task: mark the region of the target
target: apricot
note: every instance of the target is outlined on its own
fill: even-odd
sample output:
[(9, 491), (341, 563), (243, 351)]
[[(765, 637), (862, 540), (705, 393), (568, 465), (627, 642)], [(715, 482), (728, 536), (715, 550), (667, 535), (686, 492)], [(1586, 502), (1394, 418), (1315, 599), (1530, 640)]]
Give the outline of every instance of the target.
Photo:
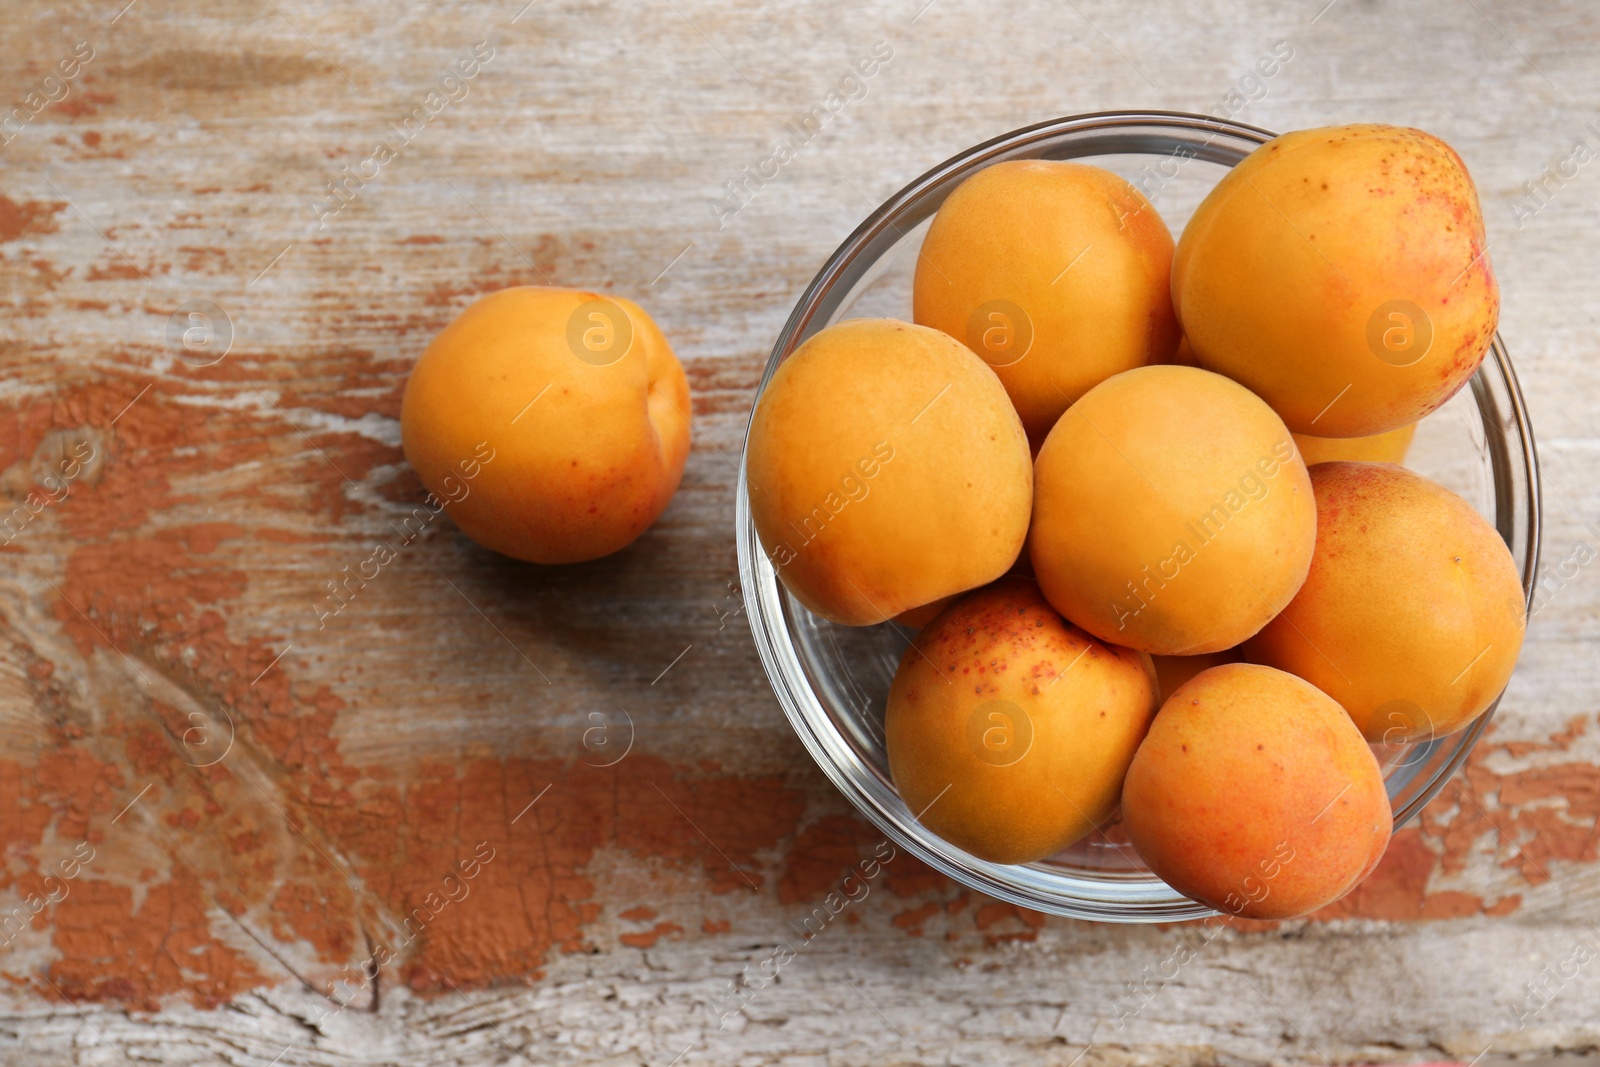
[(1035, 447), (1070, 403), (1111, 374), (1171, 357), (1180, 338), (1169, 292), (1173, 239), (1149, 200), (1123, 178), (1095, 166), (1065, 161), (1027, 160), (995, 163), (964, 181), (940, 207), (921, 247), (914, 276), (914, 319), (965, 342), (999, 374)]
[(666, 508), (679, 483), (690, 446), (690, 400), (686, 376), (663, 334), (648, 314), (630, 300), (577, 289), (521, 285), (481, 296), (438, 334), (420, 357), (406, 384), (401, 411), (401, 436), (406, 459), (466, 535), (484, 546), (508, 556), (537, 563), (567, 563), (597, 558), (620, 550), (640, 536)]
[(1070, 621), (1104, 640), (1159, 655), (1189, 655), (1227, 650), (1259, 630), (1297, 591), (1311, 562), (1316, 520), (1309, 480), (1286, 427), (1265, 403), (1231, 380), (1197, 368), (1165, 365), (1139, 368), (1110, 378), (1087, 393), (1062, 416), (1039, 452), (1035, 467), (1035, 508), (1028, 542), (1035, 574), (1048, 601)]
[(1180, 893), (1225, 912), (1262, 920), (1302, 916), (1343, 896), (1377, 863), (1392, 831), (1392, 814), (1378, 762), (1342, 708), (1323, 692), (1292, 674), (1252, 664), (1227, 664), (1204, 671), (1179, 688), (1163, 704), (1127, 772), (1122, 795), (1122, 820), (1131, 842), (1152, 871)]
[(1413, 423), (1385, 433), (1363, 437), (1341, 438), (1324, 438), (1300, 434), (1294, 434), (1295, 442), (1307, 467), (1323, 462), (1346, 461), (1381, 462), (1398, 464), (1404, 461), (1417, 426)]
[(1110, 818), (1118, 802), (1123, 775), (1154, 713), (1154, 689), (1137, 653), (1098, 642), (1054, 613), (1031, 580), (1009, 578), (959, 599), (920, 634), (901, 660), (886, 703), (885, 736), (891, 776), (905, 803), (930, 830), (973, 855), (998, 863), (1024, 863), (1055, 854)]
[(1241, 653), (1236, 647), (1222, 651), (1188, 656), (1152, 656), (1152, 669), (1155, 676), (1159, 701), (1164, 703), (1167, 698), (1181, 686), (1200, 673), (1212, 667), (1241, 661)]
[(875, 624), (999, 577), (1014, 563), (1026, 535), (1031, 502), (1030, 456), (1024, 431), (997, 378), (971, 350), (937, 330), (891, 320), (852, 320), (824, 329), (803, 343), (776, 369), (755, 407), (747, 444), (746, 471), (751, 511), (761, 543), (785, 587), (811, 611), (840, 624)]
[(1369, 741), (1393, 743), (1446, 735), (1466, 726), (1489, 706), (1507, 684), (1520, 651), (1525, 625), (1525, 603), (1516, 564), (1495, 529), (1458, 495), (1406, 469), (1386, 464), (1339, 462), (1313, 466), (1310, 474), (1318, 511), (1317, 546), (1306, 582), (1281, 615), (1245, 644), (1245, 658), (1298, 674), (1340, 702)]
[(1499, 291), (1487, 258), (1484, 225), (1476, 189), (1461, 159), (1448, 145), (1423, 131), (1380, 125), (1354, 125), (1292, 132), (1265, 143), (1227, 174), (1201, 203), (1178, 242), (1172, 273), (1173, 299), (1184, 330), (1202, 366), (1230, 376), (1265, 398), (1294, 432), (1339, 438), (1377, 434), (1414, 423), (1449, 399), (1475, 372), (1490, 344), (1498, 321)]

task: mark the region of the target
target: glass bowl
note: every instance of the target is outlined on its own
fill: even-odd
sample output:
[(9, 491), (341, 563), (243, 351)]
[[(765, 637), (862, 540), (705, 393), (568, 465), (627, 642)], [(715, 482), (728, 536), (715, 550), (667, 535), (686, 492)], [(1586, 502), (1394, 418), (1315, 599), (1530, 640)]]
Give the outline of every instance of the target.
[[(1124, 923), (1193, 920), (1216, 912), (1177, 893), (1145, 868), (1114, 825), (1041, 862), (1007, 866), (981, 860), (940, 839), (916, 821), (889, 779), (883, 732), (884, 699), (912, 632), (891, 622), (871, 627), (840, 627), (810, 613), (784, 590), (756, 537), (742, 464), (737, 499), (737, 547), (745, 606), (760, 657), (780, 704), (808, 751), (839, 790), (898, 846), (966, 886), (1029, 909), (1083, 919)], [(916, 256), (929, 220), (956, 186), (984, 166), (1012, 159), (1085, 159), (1125, 176), (1150, 198), (1176, 235), (1219, 176), (1275, 134), (1251, 126), (1191, 114), (1156, 112), (1110, 112), (1059, 119), (1016, 130), (964, 151), (917, 178), (872, 213), (831, 256), (804, 292), (775, 344), (756, 395), (795, 348), (817, 331), (847, 317), (911, 318), (911, 282)], [(1420, 425), (1406, 465), (1461, 494), (1495, 524), (1516, 559), (1530, 604), (1539, 555), (1539, 479), (1533, 434), (1509, 356), (1499, 337), (1467, 388)], [(1444, 738), (1406, 746), (1375, 746), (1399, 827), (1415, 816), (1463, 761), (1495, 713), (1493, 707), (1465, 730)]]

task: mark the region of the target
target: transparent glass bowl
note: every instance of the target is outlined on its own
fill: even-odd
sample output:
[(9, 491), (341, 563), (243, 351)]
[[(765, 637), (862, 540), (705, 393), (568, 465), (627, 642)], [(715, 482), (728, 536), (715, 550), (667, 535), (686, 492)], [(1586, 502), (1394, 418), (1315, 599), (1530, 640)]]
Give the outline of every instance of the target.
[[(1147, 870), (1114, 826), (1043, 862), (1007, 866), (981, 860), (935, 836), (915, 820), (890, 781), (883, 735), (884, 706), (890, 682), (912, 632), (891, 623), (870, 627), (838, 626), (810, 613), (783, 589), (756, 536), (742, 466), (737, 499), (737, 544), (744, 599), (756, 646), (779, 702), (815, 761), (851, 802), (899, 846), (958, 881), (999, 899), (1048, 913), (1109, 922), (1165, 922), (1202, 918), (1215, 912), (1177, 893)], [(1011, 159), (1085, 159), (1127, 177), (1151, 199), (1176, 236), (1217, 178), (1274, 134), (1246, 125), (1182, 113), (1116, 112), (1065, 118), (1020, 129), (971, 148), (922, 175), (883, 204), (834, 252), (802, 295), (773, 350), (759, 388), (764, 389), (778, 365), (815, 332), (847, 317), (911, 318), (911, 278), (926, 224), (957, 185), (984, 166)], [(1538, 565), (1540, 508), (1538, 468), (1532, 431), (1509, 356), (1499, 338), (1467, 388), (1420, 425), (1406, 465), (1461, 494), (1497, 526), (1517, 562), (1530, 603)], [(1463, 761), (1495, 713), (1493, 707), (1468, 728), (1446, 738), (1408, 746), (1375, 746), (1399, 826), (1415, 816)]]

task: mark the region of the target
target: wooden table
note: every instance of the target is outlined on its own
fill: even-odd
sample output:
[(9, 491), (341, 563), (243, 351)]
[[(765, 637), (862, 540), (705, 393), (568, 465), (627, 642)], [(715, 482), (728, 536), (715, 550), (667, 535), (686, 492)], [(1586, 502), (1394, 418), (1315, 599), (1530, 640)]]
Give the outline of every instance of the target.
[[(996, 11), (969, 0), (788, 5), (380, 2), (13, 0), (0, 27), (0, 89), (9, 108), (0, 152), (1, 486), (11, 498), (0, 585), (0, 909), (17, 917), (1, 935), (0, 1059), (9, 1064), (270, 1063), (1199, 1063), (1503, 1058), (1600, 1044), (1597, 688), (1599, 365), (1600, 13), (1573, 0), (1526, 9), (1507, 3), (1018, 3)], [(761, 966), (877, 838), (815, 770), (774, 703), (741, 614), (732, 536), (735, 466), (756, 379), (784, 316), (825, 255), (879, 200), (930, 165), (992, 134), (1044, 118), (1121, 106), (1220, 112), (1275, 129), (1374, 119), (1423, 126), (1456, 145), (1480, 182), (1512, 347), (1537, 427), (1545, 472), (1548, 590), (1492, 735), (1357, 895), (1317, 920), (1259, 929), (1116, 928), (1047, 919), (971, 894), (901, 855), (839, 922), (766, 981)], [(422, 494), (399, 449), (398, 405), (408, 369), (429, 338), (480, 292), (542, 280), (628, 293), (653, 311), (688, 367), (696, 437), (681, 493), (652, 532), (616, 558), (561, 569), (518, 565), (478, 549), (441, 518), (341, 600), (329, 591), (398, 535)], [(837, 113), (777, 176), (729, 193), (830, 92)], [(36, 475), (76, 456), (74, 476), (44, 496)], [(1248, 75), (1282, 41), (1293, 56), (1271, 80)], [(869, 77), (847, 78), (875, 49), (892, 53)]]

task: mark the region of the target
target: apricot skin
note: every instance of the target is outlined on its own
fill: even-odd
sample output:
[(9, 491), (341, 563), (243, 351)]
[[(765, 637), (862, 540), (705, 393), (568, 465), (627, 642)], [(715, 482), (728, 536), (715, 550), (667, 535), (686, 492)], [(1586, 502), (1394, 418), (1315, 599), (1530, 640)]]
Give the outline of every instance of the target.
[[(591, 560), (623, 549), (643, 533), (665, 509), (679, 484), (690, 446), (690, 401), (686, 375), (651, 316), (629, 300), (573, 289), (525, 286), (493, 292), (476, 300), (432, 341), (410, 374), (402, 401), (401, 430), (405, 457), (465, 534), (484, 546), (517, 559), (546, 564)], [(612, 331), (617, 353), (581, 359), (569, 344), (569, 322), (590, 301), (608, 300), (608, 314), (631, 329), (631, 343), (622, 351), (620, 331)], [(469, 479), (462, 464), (484, 455), (480, 443), (494, 455)]]
[(1032, 160), (999, 162), (968, 178), (942, 205), (920, 250), (914, 282), (914, 319), (963, 341), (995, 368), (1036, 446), (1067, 406), (1100, 381), (1120, 371), (1170, 358), (1180, 339), (1169, 293), (1173, 238), (1154, 208), (1127, 180), (1100, 168), (1074, 162)]
[(852, 320), (827, 328), (810, 338), (779, 366), (762, 394), (751, 422), (746, 459), (750, 506), (761, 543), (787, 589), (815, 614), (848, 625), (870, 625), (996, 579), (1014, 563), (1026, 535), (1031, 499), (1030, 458), (1023, 429), (995, 375), (966, 347), (939, 331), (893, 320)]
[(1300, 434), (1293, 435), (1307, 467), (1323, 462), (1346, 461), (1378, 462), (1399, 464), (1405, 460), (1417, 426), (1413, 423), (1385, 433), (1370, 436), (1347, 438), (1324, 438)]
[(1068, 409), (1046, 440), (1035, 463), (1035, 508), (1028, 544), (1035, 574), (1048, 600), (1070, 621), (1104, 640), (1158, 655), (1190, 655), (1229, 649), (1260, 629), (1295, 594), (1309, 566), (1315, 539), (1315, 510), (1305, 469), (1281, 420), (1263, 402), (1224, 377), (1196, 368), (1166, 365), (1139, 368), (1106, 380)]
[(1315, 687), (1290, 674), (1251, 664), (1230, 664), (1207, 669), (1179, 688), (1162, 706), (1128, 770), (1122, 794), (1122, 820), (1131, 841), (1151, 870), (1179, 892), (1227, 913), (1260, 919), (1281, 919), (1305, 915), (1343, 896), (1377, 863), (1392, 831), (1392, 813), (1377, 760), (1341, 707)]
[(1377, 125), (1355, 125), (1293, 132), (1268, 141), (1227, 174), (1202, 202), (1179, 240), (1173, 267), (1173, 300), (1186, 335), (1201, 365), (1238, 380), (1271, 404), (1294, 432), (1330, 437), (1371, 436), (1415, 422), (1448, 400), (1473, 374), (1492, 340), (1499, 314), (1499, 291), (1487, 258), (1483, 219), (1475, 187), (1458, 155), (1445, 143), (1419, 130)]
[(1394, 465), (1340, 462), (1310, 468), (1318, 512), (1317, 547), (1306, 582), (1284, 612), (1244, 646), (1246, 659), (1296, 673), (1340, 701), (1368, 741), (1394, 743), (1446, 735), (1462, 728), (1482, 713), (1507, 685), (1522, 644), (1526, 605), (1515, 563), (1497, 532), (1463, 499), (1423, 477)]
[(1118, 802), (1123, 774), (1154, 713), (1154, 691), (1137, 653), (1102, 644), (1058, 617), (1028, 579), (1008, 578), (960, 599), (922, 632), (902, 658), (888, 697), (885, 731), (891, 776), (907, 805), (929, 829), (972, 854), (997, 863), (1024, 863), (1057, 853), (1107, 820)]

